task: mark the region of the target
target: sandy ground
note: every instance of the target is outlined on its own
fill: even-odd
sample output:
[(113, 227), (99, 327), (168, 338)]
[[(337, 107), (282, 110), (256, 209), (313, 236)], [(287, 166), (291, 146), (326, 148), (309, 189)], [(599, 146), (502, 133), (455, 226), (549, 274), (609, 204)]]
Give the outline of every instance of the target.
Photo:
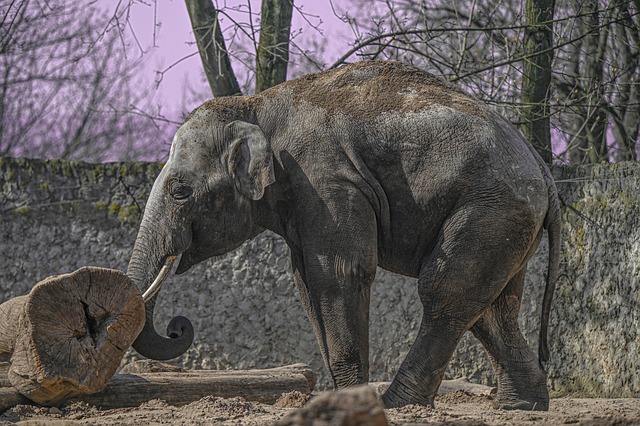
[[(171, 406), (160, 400), (151, 401), (136, 408), (127, 408), (111, 410), (101, 410), (83, 403), (76, 403), (59, 408), (45, 408), (22, 405), (15, 407), (0, 416), (0, 425), (15, 424), (35, 426), (40, 425), (169, 425), (269, 425), (282, 418), (306, 402), (304, 395), (284, 395), (274, 406), (245, 401), (241, 398), (227, 398), (207, 397), (183, 407)], [(590, 425), (640, 425), (640, 399), (606, 399), (562, 398), (552, 399), (549, 412), (502, 411), (491, 408), (491, 397), (472, 395), (463, 391), (459, 391), (438, 397), (435, 410), (419, 406), (409, 406), (398, 409), (384, 410), (390, 425), (419, 425), (424, 424), (471, 425), (553, 425), (569, 424)]]

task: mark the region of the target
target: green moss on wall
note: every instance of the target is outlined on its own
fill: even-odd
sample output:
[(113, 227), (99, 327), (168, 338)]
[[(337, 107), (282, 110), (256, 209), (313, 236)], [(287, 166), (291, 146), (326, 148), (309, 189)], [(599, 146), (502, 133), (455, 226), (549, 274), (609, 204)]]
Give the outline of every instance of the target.
[(107, 208), (106, 203), (93, 203), (97, 208), (102, 210), (106, 208), (107, 212), (110, 217), (115, 217), (122, 222), (129, 223), (135, 223), (141, 220), (142, 214), (139, 209), (137, 205), (121, 205), (117, 203), (110, 203)]
[(65, 160), (55, 159), (53, 160), (43, 160), (43, 163), (51, 170), (53, 170), (67, 178), (71, 177), (75, 175), (75, 170), (79, 163), (73, 161)]
[(99, 178), (105, 176), (106, 172), (106, 168), (104, 164), (95, 164), (93, 170), (93, 177), (95, 178)]
[(20, 206), (22, 207), (18, 207), (12, 210), (12, 213), (15, 215), (22, 215), (30, 213), (32, 210), (33, 209), (29, 206)]
[(116, 215), (119, 213), (120, 209), (120, 205), (116, 203), (111, 203), (108, 208), (108, 214), (111, 215)]
[(122, 206), (119, 210), (118, 215), (118, 219), (123, 222), (129, 223), (133, 223), (137, 222), (141, 219), (142, 215), (139, 209), (136, 205), (129, 205), (127, 206)]

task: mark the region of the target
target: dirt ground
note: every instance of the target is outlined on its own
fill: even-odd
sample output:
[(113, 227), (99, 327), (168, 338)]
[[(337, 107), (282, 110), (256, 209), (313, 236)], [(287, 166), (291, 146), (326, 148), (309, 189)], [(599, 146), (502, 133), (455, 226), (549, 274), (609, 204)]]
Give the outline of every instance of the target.
[[(189, 425), (270, 425), (305, 403), (308, 398), (300, 394), (285, 394), (274, 406), (246, 401), (241, 398), (228, 398), (206, 397), (188, 405), (180, 407), (171, 406), (160, 400), (151, 401), (136, 408), (101, 410), (84, 403), (76, 403), (58, 408), (45, 408), (22, 405), (13, 408), (0, 416), (0, 425), (16, 424), (33, 426), (38, 425)], [(398, 409), (384, 410), (390, 425), (419, 425), (423, 424), (458, 425), (553, 425), (569, 424), (590, 425), (640, 425), (640, 399), (608, 399), (562, 398), (552, 399), (549, 412), (502, 411), (491, 408), (491, 397), (472, 395), (463, 391), (458, 391), (436, 398), (436, 410), (418, 406), (409, 406)]]

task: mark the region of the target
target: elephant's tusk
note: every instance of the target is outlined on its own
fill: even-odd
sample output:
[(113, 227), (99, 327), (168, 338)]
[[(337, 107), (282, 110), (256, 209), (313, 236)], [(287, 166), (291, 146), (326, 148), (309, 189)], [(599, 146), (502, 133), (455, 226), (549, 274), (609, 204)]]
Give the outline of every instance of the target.
[(177, 256), (173, 255), (167, 258), (164, 265), (156, 278), (153, 282), (144, 293), (142, 296), (144, 303), (148, 302), (160, 289), (162, 285), (169, 275), (171, 271), (174, 262)]

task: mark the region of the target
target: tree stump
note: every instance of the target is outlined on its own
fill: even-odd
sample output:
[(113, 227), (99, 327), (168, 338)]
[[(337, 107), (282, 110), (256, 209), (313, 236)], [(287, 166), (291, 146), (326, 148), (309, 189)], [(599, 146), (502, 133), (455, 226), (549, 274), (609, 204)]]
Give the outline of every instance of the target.
[(8, 372), (8, 378), (12, 386), (20, 393), (35, 402), (44, 405), (54, 405), (71, 397), (95, 393), (104, 389), (118, 367), (122, 358), (141, 330), (145, 321), (144, 305), (139, 290), (125, 274), (116, 270), (93, 267), (84, 267), (72, 273), (50, 277), (38, 283), (28, 295), (11, 299), (0, 306), (0, 357), (10, 358), (11, 365)]

